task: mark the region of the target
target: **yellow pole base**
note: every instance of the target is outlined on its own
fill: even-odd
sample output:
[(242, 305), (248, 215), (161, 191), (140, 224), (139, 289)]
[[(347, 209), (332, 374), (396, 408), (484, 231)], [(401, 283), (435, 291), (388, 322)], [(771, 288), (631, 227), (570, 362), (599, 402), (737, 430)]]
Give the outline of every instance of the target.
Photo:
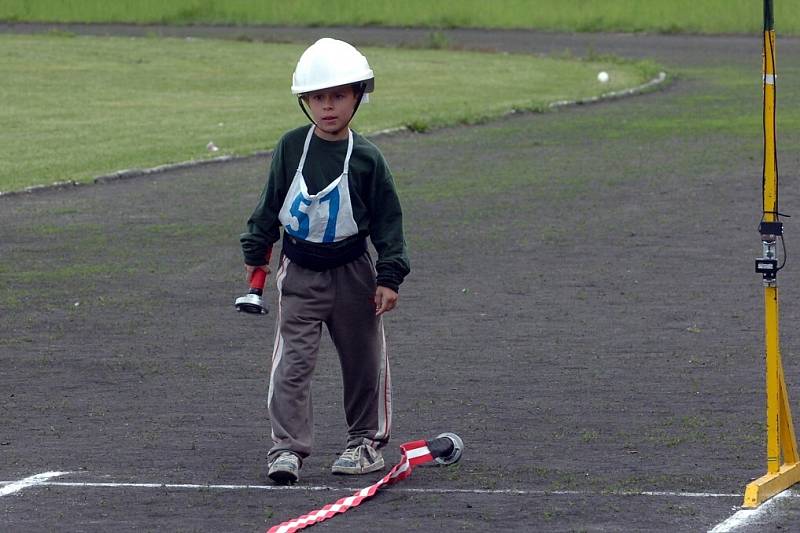
[(800, 481), (800, 463), (791, 463), (782, 465), (777, 473), (769, 473), (748, 484), (745, 491), (743, 507), (748, 508), (755, 508), (773, 496), (787, 489)]

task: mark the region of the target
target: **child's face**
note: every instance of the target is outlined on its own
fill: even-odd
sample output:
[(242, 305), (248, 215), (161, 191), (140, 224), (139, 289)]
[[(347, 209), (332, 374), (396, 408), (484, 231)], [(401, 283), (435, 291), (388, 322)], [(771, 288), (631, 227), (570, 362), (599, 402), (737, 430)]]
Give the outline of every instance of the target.
[(340, 140), (348, 137), (347, 126), (352, 116), (357, 97), (350, 84), (309, 93), (303, 97), (317, 126), (316, 134), (325, 140)]

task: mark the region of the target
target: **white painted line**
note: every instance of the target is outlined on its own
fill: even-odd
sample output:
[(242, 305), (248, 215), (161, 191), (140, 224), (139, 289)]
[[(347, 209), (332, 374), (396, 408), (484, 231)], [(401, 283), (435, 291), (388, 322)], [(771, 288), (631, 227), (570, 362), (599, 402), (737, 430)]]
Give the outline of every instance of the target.
[(740, 498), (744, 495), (737, 493), (709, 493), (662, 491), (644, 491), (639, 493), (627, 493), (627, 495), (658, 496), (672, 497), (676, 496), (696, 498), (734, 498), (732, 497)]
[(67, 474), (69, 472), (44, 472), (46, 473), (37, 474), (18, 481), (6, 483), (0, 490), (0, 497), (15, 493), (29, 487), (42, 485), (45, 483), (51, 478)]
[[(382, 490), (389, 492), (419, 493), (426, 494), (457, 494), (543, 496), (549, 495), (562, 496), (633, 496), (689, 498), (741, 498), (743, 494), (733, 493), (708, 493), (669, 491), (635, 491), (601, 492), (570, 490), (535, 490), (513, 489), (478, 489), (436, 488), (406, 488), (390, 487)], [(37, 484), (44, 486), (88, 488), (131, 488), (154, 489), (195, 490), (260, 490), (265, 491), (356, 492), (362, 490), (362, 487), (281, 485), (223, 484), (186, 484), (164, 483), (108, 482), (52, 481), (45, 481)]]
[(205, 484), (189, 484), (155, 483), (115, 482), (57, 482), (56, 481), (43, 483), (47, 486), (61, 487), (96, 488), (142, 488), (198, 490), (275, 490), (279, 491), (290, 490), (319, 491), (354, 491), (360, 489), (353, 489), (342, 487), (316, 486), (282, 485), (271, 485)]
[(787, 497), (794, 496), (793, 492), (787, 490), (778, 494), (754, 509), (743, 509), (738, 511), (724, 521), (716, 525), (713, 529), (709, 530), (709, 533), (717, 533), (730, 532), (747, 526), (761, 516), (771, 511), (779, 500)]

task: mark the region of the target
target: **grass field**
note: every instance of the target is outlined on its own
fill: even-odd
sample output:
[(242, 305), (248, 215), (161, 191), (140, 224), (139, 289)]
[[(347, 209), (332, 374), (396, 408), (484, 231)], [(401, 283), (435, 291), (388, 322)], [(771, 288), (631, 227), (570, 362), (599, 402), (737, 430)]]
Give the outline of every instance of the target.
[[(83, 182), (117, 170), (226, 155), (242, 155), (271, 148), (282, 133), (306, 121), (289, 91), (291, 73), (304, 45), (187, 39), (73, 37), (69, 35), (27, 36), (1, 35), (0, 90), (2, 97), (0, 143), (12, 157), (0, 159), (0, 191), (18, 190), (27, 186), (70, 180)], [(356, 129), (366, 133), (403, 126), (422, 131), (447, 124), (474, 123), (515, 110), (544, 109), (550, 101), (588, 97), (641, 83), (655, 72), (654, 64), (625, 62), (603, 57), (592, 61), (540, 58), (531, 56), (418, 49), (369, 48), (364, 50), (377, 74), (376, 90), (369, 105), (362, 106), (355, 122)], [(597, 71), (608, 70), (612, 76), (608, 83), (597, 82)], [(209, 153), (206, 147), (212, 140), (221, 150)]]
[[(341, 0), (322, 2), (315, 0), (295, 0), (291, 2), (235, 0), (216, 2), (209, 0), (174, 0), (167, 2), (152, 0), (118, 0), (110, 2), (99, 0), (81, 0), (66, 2), (47, 0), (32, 2), (21, 0), (6, 0), (0, 4), (0, 20), (18, 21), (167, 23), (172, 24), (214, 23), (288, 25), (366, 25), (452, 27), (532, 28), (562, 31), (626, 31), (717, 33), (751, 33), (758, 30), (762, 24), (761, 2), (750, 0), (706, 0), (699, 2), (688, 0), (536, 0), (501, 0), (490, 2), (479, 0), (447, 0), (443, 1), (409, 0), (405, 2)], [(775, 2), (776, 16), (781, 32), (800, 34), (800, 2), (794, 0)]]

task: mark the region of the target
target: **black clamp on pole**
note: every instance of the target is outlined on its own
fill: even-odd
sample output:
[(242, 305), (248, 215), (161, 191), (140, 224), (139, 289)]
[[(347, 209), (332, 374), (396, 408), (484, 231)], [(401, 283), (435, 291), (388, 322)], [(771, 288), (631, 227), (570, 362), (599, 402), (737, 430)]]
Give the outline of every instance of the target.
[(765, 286), (776, 286), (776, 281), (777, 273), (779, 269), (777, 255), (777, 238), (783, 236), (783, 223), (779, 221), (770, 222), (762, 221), (759, 226), (759, 231), (761, 235), (762, 245), (762, 257), (755, 259), (755, 269), (756, 273), (761, 274)]

